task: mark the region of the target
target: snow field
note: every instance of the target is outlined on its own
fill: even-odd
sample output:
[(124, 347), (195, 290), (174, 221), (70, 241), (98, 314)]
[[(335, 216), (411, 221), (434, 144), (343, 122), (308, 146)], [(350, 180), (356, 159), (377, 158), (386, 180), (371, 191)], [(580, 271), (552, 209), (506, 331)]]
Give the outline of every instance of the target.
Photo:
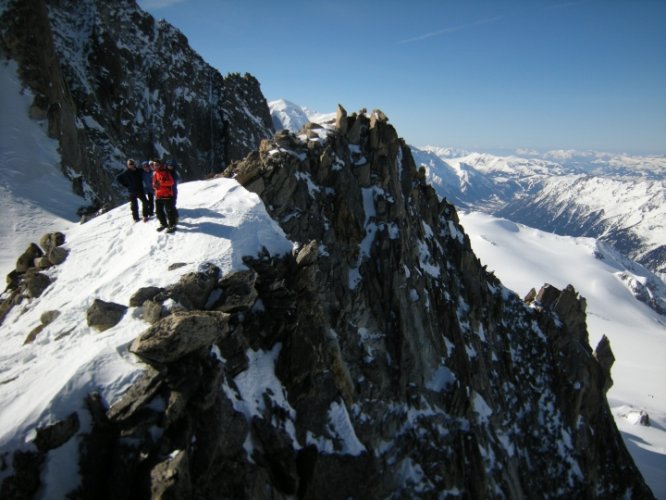
[[(590, 344), (593, 349), (604, 334), (608, 337), (616, 360), (610, 372), (614, 383), (607, 395), (617, 425), (631, 454), (657, 498), (666, 498), (666, 364), (666, 319), (635, 299), (625, 284), (617, 275), (621, 272), (631, 272), (621, 266), (621, 259), (604, 245), (591, 238), (576, 238), (554, 235), (478, 212), (459, 212), (461, 223), (469, 236), (474, 252), (503, 283), (523, 298), (531, 288), (538, 289), (547, 282), (560, 289), (570, 284), (587, 300), (587, 320)], [(650, 415), (651, 427), (640, 426), (635, 416), (642, 409)]]

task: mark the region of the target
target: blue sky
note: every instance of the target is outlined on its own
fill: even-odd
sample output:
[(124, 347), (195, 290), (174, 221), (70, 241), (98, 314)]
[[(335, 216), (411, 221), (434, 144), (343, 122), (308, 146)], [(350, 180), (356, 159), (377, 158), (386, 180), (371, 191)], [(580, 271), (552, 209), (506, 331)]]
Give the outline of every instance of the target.
[(530, 1), (362, 0), (139, 0), (140, 5), (158, 19), (164, 18), (185, 33), (192, 47), (223, 74), (246, 71), (256, 76), (268, 101), (282, 98), (321, 112), (334, 111), (339, 102), (351, 113), (363, 107), (383, 109), (401, 136), (414, 146), (437, 145), (482, 150), (525, 148), (542, 149), (590, 149), (615, 152), (666, 153), (666, 0), (534, 0)]

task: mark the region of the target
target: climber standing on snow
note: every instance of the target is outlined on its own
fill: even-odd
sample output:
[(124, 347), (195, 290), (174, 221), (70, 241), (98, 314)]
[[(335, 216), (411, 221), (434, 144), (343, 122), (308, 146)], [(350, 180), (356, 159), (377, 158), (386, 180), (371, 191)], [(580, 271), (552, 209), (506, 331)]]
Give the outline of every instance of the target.
[(153, 169), (152, 169), (149, 161), (143, 161), (142, 164), (143, 171), (142, 172), (143, 185), (146, 198), (147, 202), (148, 212), (148, 216), (151, 217), (155, 214), (154, 193), (153, 186), (152, 188)]
[(129, 194), (130, 207), (132, 216), (135, 222), (140, 221), (137, 200), (141, 200), (143, 220), (146, 221), (149, 213), (143, 185), (142, 171), (138, 169), (135, 159), (127, 159), (127, 169), (115, 178), (116, 180), (128, 190)]
[(174, 180), (173, 176), (164, 163), (154, 159), (151, 163), (155, 169), (153, 175), (152, 184), (155, 196), (156, 214), (160, 224), (156, 231), (161, 231), (165, 229), (167, 233), (173, 233), (175, 230), (175, 225), (177, 221), (174, 198)]
[(177, 205), (177, 188), (179, 180), (179, 176), (175, 167), (176, 165), (174, 160), (165, 160), (166, 167), (172, 175), (174, 180), (173, 191), (174, 209), (175, 211), (176, 221), (178, 220), (179, 216)]

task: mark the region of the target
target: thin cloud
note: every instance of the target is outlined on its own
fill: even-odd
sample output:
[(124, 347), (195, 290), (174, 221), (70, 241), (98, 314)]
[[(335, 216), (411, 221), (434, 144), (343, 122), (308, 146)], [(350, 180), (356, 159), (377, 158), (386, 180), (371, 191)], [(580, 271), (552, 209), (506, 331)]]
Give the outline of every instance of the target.
[(498, 21), (502, 19), (502, 16), (495, 16), (495, 17), (483, 19), (473, 22), (451, 27), (446, 28), (414, 37), (399, 41), (398, 44), (403, 44), (415, 42), (438, 36), (455, 32), (478, 26)]
[(169, 7), (176, 4), (184, 2), (188, 0), (139, 0), (138, 2), (140, 6), (144, 9), (155, 9), (155, 10), (164, 8)]

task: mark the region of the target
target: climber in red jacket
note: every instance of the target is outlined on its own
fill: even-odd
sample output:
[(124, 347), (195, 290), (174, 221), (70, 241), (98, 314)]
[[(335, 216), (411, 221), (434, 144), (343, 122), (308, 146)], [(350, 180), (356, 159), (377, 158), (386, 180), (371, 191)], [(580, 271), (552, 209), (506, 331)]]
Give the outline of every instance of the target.
[(156, 231), (161, 231), (166, 229), (169, 234), (175, 232), (175, 226), (177, 219), (174, 197), (174, 180), (173, 176), (164, 163), (158, 160), (154, 160), (150, 163), (154, 164), (155, 168), (153, 175), (152, 183), (155, 195), (155, 202), (156, 214), (160, 224)]

